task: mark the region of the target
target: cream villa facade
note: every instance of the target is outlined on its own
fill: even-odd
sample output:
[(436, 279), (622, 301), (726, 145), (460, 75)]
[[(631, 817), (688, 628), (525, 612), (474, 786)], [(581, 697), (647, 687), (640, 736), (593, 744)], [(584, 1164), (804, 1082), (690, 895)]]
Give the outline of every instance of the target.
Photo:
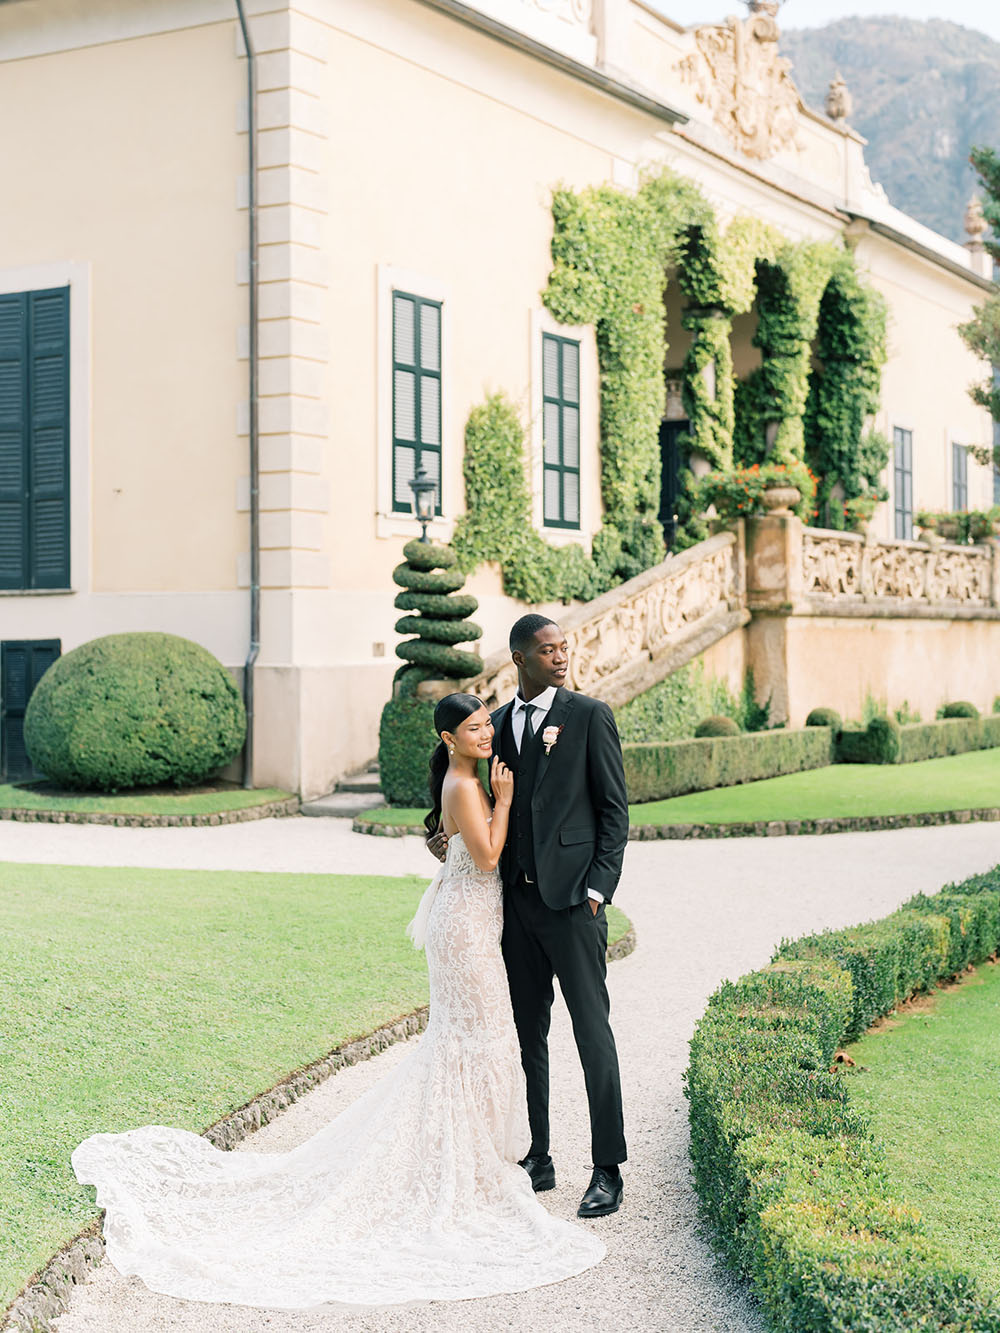
[[(469, 411), (497, 389), (518, 404), (528, 428), (536, 526), (550, 542), (588, 542), (600, 523), (598, 362), (593, 328), (559, 326), (540, 300), (551, 268), (552, 189), (608, 183), (634, 191), (642, 172), (665, 166), (695, 181), (723, 219), (752, 214), (789, 237), (850, 244), (859, 267), (888, 300), (890, 349), (876, 426), (897, 442), (874, 536), (909, 538), (915, 509), (990, 506), (997, 479), (964, 451), (992, 440), (992, 424), (965, 391), (983, 372), (955, 331), (990, 285), (978, 231), (963, 248), (893, 209), (865, 170), (862, 140), (850, 129), (834, 90), (829, 116), (802, 107), (773, 40), (771, 5), (737, 24), (687, 30), (638, 0), (296, 0), (248, 0), (250, 31), (256, 53), (261, 643), (255, 670), (254, 780), (317, 795), (375, 754), (378, 718), (396, 668), (392, 571), (415, 527), (407, 481), (417, 463), (441, 477), (434, 536), (446, 540), (463, 508), (463, 430)], [(0, 4), (0, 158), (7, 190), (0, 221), (0, 639), (5, 645), (6, 757), (13, 773), (26, 673), (97, 634), (138, 629), (168, 630), (197, 640), (238, 671), (249, 646), (248, 153), (247, 63), (235, 5), (224, 0), (8, 0)], [(579, 455), (546, 493), (544, 356), (572, 362), (558, 406), (579, 413)], [(471, 578), (489, 656), (522, 606), (503, 595), (497, 570), (486, 565)], [(677, 287), (667, 286), (668, 381), (686, 352)], [(749, 315), (734, 328), (735, 370), (744, 375), (757, 358)], [(712, 668), (740, 676), (746, 655), (729, 640), (713, 649)]]

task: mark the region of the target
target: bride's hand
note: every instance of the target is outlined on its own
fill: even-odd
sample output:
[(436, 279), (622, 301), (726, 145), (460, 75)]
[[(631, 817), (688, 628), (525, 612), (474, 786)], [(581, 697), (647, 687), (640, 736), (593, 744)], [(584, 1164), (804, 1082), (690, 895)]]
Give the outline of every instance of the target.
[(511, 806), (513, 794), (513, 774), (497, 755), (493, 760), (490, 775), (490, 784), (494, 799), (497, 805)]

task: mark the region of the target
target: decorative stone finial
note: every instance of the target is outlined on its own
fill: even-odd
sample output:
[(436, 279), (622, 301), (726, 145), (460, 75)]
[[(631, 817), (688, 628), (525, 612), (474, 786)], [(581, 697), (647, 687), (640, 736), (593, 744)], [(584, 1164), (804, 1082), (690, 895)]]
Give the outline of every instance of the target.
[(748, 5), (751, 15), (763, 14), (772, 18), (776, 18), (780, 5), (780, 0), (747, 0)]
[(981, 201), (978, 196), (974, 195), (969, 199), (964, 216), (964, 227), (970, 239), (968, 243), (972, 245), (982, 245), (983, 237), (988, 228)]
[(825, 108), (829, 117), (835, 121), (842, 121), (847, 119), (853, 111), (853, 100), (842, 75), (839, 71), (829, 85), (825, 101)]

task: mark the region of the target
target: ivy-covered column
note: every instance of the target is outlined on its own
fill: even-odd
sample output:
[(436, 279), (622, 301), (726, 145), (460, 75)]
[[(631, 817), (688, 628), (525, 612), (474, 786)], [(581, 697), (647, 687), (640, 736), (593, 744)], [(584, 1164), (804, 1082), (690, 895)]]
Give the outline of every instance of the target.
[(816, 363), (812, 373), (804, 422), (807, 460), (819, 479), (818, 503), (820, 524), (831, 528), (860, 527), (870, 518), (877, 504), (889, 496), (881, 477), (892, 447), (885, 437), (865, 427), (879, 405), (882, 368), (886, 360), (886, 306), (883, 297), (861, 280), (850, 254), (845, 254), (832, 274), (820, 301), (816, 347)]
[(762, 364), (737, 390), (736, 455), (742, 463), (768, 462), (787, 466), (804, 458), (805, 444), (803, 420), (808, 399), (812, 344), (817, 332), (820, 298), (839, 253), (826, 243), (804, 243), (784, 247), (775, 258), (756, 262), (758, 327), (753, 340), (762, 352)]

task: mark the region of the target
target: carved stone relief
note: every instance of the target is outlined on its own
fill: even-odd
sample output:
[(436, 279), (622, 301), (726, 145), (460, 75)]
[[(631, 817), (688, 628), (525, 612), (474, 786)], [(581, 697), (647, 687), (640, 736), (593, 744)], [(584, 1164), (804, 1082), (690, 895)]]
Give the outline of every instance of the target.
[(993, 557), (989, 546), (945, 546), (933, 551), (907, 543), (868, 543), (851, 536), (837, 537), (805, 531), (803, 542), (804, 589), (806, 596), (856, 601), (893, 600), (908, 604), (982, 606), (991, 605)]
[(777, 5), (756, 4), (747, 20), (730, 17), (722, 25), (702, 25), (693, 30), (696, 49), (680, 61), (678, 67), (682, 79), (694, 87), (696, 99), (710, 109), (714, 123), (736, 147), (750, 158), (765, 159), (796, 143), (800, 97), (790, 75), (791, 62), (778, 53)]
[[(662, 578), (646, 583), (629, 596), (629, 584), (621, 586), (622, 596), (598, 614), (567, 630), (570, 653), (568, 687), (600, 697), (603, 685), (642, 658), (651, 658), (684, 632), (720, 609), (728, 610), (745, 604), (745, 590), (741, 587), (736, 544), (730, 543), (705, 555), (700, 561), (680, 561), (675, 572), (666, 561)], [(465, 687), (492, 707), (512, 697), (517, 685), (516, 669), (509, 660), (497, 663)]]

